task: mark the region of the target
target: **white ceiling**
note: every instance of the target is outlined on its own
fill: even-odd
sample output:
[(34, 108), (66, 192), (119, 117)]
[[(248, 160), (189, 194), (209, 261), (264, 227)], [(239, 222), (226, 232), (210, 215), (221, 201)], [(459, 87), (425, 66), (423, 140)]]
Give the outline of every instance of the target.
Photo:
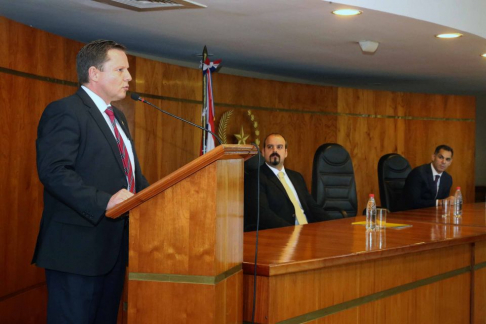
[[(318, 0), (197, 0), (208, 8), (162, 11), (136, 12), (89, 0), (0, 0), (0, 14), (16, 21), (69, 38), (85, 42), (100, 38), (113, 39), (127, 46), (131, 53), (197, 69), (200, 59), (197, 55), (206, 44), (213, 59), (222, 58), (224, 67), (219, 72), (304, 83), (399, 91), (479, 95), (486, 94), (486, 60), (479, 55), (486, 52), (486, 21), (481, 16), (486, 4), (479, 4), (480, 8), (472, 7), (474, 3), (486, 1), (472, 0), (348, 0), (342, 1), (362, 7), (363, 14), (355, 17), (339, 17), (329, 13), (344, 5)], [(372, 40), (381, 43), (375, 55), (364, 55), (357, 44), (361, 40)], [(462, 32), (465, 36), (455, 40), (439, 40), (433, 35), (452, 31)], [(419, 6), (423, 9), (439, 8), (438, 13), (429, 14), (414, 7)]]

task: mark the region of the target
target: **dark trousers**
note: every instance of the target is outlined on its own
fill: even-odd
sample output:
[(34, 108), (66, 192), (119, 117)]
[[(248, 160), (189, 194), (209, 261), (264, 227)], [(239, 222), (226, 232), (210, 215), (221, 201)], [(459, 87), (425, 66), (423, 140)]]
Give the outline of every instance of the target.
[(107, 274), (100, 276), (87, 276), (62, 272), (48, 269), (45, 270), (48, 294), (47, 324), (117, 324), (118, 311), (123, 288), (126, 266), (126, 249), (122, 247), (114, 268)]

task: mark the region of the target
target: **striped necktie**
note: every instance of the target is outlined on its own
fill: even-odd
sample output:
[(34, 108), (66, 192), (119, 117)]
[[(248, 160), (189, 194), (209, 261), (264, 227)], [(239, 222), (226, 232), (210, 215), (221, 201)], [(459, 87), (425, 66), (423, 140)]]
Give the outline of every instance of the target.
[(130, 161), (128, 152), (124, 143), (123, 139), (118, 130), (116, 124), (114, 113), (112, 107), (108, 106), (105, 112), (108, 115), (114, 130), (116, 140), (122, 161), (125, 174), (127, 178), (128, 186), (127, 190), (135, 194), (135, 188), (134, 177), (132, 169), (132, 166)]

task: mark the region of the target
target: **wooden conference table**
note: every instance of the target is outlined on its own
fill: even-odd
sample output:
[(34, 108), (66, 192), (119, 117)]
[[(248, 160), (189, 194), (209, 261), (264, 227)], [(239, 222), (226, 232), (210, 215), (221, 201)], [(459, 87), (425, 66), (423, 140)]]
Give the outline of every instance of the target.
[[(462, 218), (441, 217), (439, 209), (432, 208), (388, 214), (388, 222), (409, 224), (413, 227), (383, 230), (367, 234), (363, 226), (350, 223), (365, 220), (362, 216), (299, 226), (260, 231), (257, 267), (256, 310), (255, 322), (260, 323), (433, 323), (486, 323), (486, 212), (484, 203), (476, 204), (465, 204)], [(256, 236), (254, 231), (244, 235), (244, 322), (251, 322), (255, 246)]]

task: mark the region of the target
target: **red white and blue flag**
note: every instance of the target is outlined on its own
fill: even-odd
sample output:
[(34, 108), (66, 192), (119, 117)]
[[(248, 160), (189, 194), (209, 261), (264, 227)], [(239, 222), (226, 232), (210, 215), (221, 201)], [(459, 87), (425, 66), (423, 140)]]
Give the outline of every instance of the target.
[[(215, 117), (213, 96), (212, 85), (212, 72), (216, 71), (221, 61), (222, 60), (218, 60), (211, 63), (208, 57), (203, 64), (201, 61), (203, 73), (203, 77), (205, 81), (206, 86), (204, 90), (204, 99), (202, 115), (202, 120), (204, 127), (212, 132), (215, 132), (215, 128), (214, 123)], [(204, 132), (202, 137), (201, 150), (200, 155), (207, 153), (215, 147), (215, 140), (214, 136), (209, 133)]]

